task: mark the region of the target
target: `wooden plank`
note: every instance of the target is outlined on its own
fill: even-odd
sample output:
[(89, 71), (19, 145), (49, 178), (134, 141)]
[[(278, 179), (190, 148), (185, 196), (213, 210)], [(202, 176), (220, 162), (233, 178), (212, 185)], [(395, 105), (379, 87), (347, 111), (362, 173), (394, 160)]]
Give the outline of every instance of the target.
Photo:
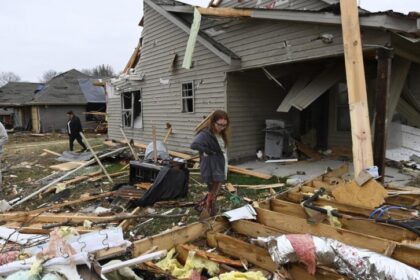
[[(272, 178), (272, 175), (260, 172), (248, 170), (246, 169), (231, 165), (227, 165), (230, 172), (232, 172), (240, 174), (247, 175), (267, 180)], [(199, 161), (199, 159), (195, 158), (191, 158), (191, 155), (174, 151), (168, 151), (171, 156), (177, 157), (188, 160)], [(137, 143), (135, 142), (134, 146), (144, 149), (146, 148), (146, 145), (141, 143)], [(123, 144), (123, 141), (119, 141), (122, 142)]]
[(368, 106), (362, 48), (357, 2), (356, 0), (349, 0), (345, 1), (340, 1), (341, 18), (343, 38), (343, 43), (345, 60), (347, 84), (349, 100), (352, 137), (354, 174), (357, 177), (362, 170), (373, 166), (372, 146)]
[(177, 227), (168, 232), (156, 235), (139, 240), (134, 242), (133, 247), (133, 256), (138, 256), (142, 254), (146, 251), (155, 246), (160, 250), (166, 249), (168, 250), (174, 247), (178, 244), (181, 244), (190, 242), (200, 238), (205, 237), (205, 232), (217, 224), (206, 224), (197, 222), (183, 227)]
[[(229, 236), (220, 233), (208, 232), (208, 240), (214, 240), (217, 248), (224, 253), (239, 258), (244, 258), (249, 262), (268, 271), (273, 272), (277, 270), (277, 264), (273, 262), (270, 255), (266, 249), (259, 247)], [(298, 264), (291, 264), (291, 268), (296, 266), (299, 268), (291, 269), (292, 276), (299, 277), (294, 279), (304, 280), (308, 279), (330, 280), (349, 279), (322, 267), (317, 267), (316, 274), (313, 276), (308, 273), (304, 267)]]
[(110, 217), (101, 217), (90, 215), (85, 215), (53, 214), (42, 214), (40, 215), (36, 213), (34, 214), (24, 213), (27, 215), (22, 215), (20, 211), (17, 215), (12, 212), (8, 213), (0, 213), (0, 221), (13, 221), (26, 222), (30, 221), (32, 223), (59, 223), (67, 221), (77, 223), (81, 223), (86, 220), (91, 220), (89, 221), (96, 222), (107, 221)]
[(238, 258), (244, 258), (249, 262), (273, 273), (277, 268), (277, 264), (274, 263), (266, 249), (256, 246), (240, 240), (234, 238), (220, 233), (215, 233), (213, 232), (209, 235), (214, 235), (210, 239), (214, 238), (215, 242), (216, 240), (217, 248), (224, 253)]
[[(378, 224), (371, 220), (340, 218), (343, 229), (374, 236), (385, 239), (400, 242), (404, 240), (416, 240), (418, 236), (414, 233), (405, 229), (391, 225), (385, 224)], [(273, 211), (283, 213), (289, 215), (295, 216), (303, 219), (307, 219), (307, 215), (301, 205), (277, 199), (271, 199), (271, 206)]]
[[(339, 210), (339, 211), (344, 213), (361, 215), (365, 217), (369, 217), (373, 210), (370, 209), (339, 203), (332, 200), (327, 200), (321, 198), (314, 202), (315, 205), (320, 206), (324, 206), (328, 205)], [(387, 217), (395, 218), (399, 219), (403, 219), (412, 218), (412, 215), (408, 212), (396, 209), (392, 209), (387, 212)], [(302, 202), (304, 198), (304, 194), (297, 192), (290, 192), (290, 191), (286, 193), (285, 198), (290, 201), (298, 203)]]
[[(37, 209), (27, 212), (21, 212), (26, 215), (28, 214), (32, 214), (45, 212), (54, 209), (58, 209), (62, 208), (66, 206), (78, 204), (82, 202), (85, 202), (90, 201), (109, 196), (113, 194), (113, 192), (108, 192), (101, 194), (78, 199), (76, 200), (66, 202), (45, 207)], [(12, 212), (15, 213), (17, 212)]]
[(40, 133), (41, 131), (41, 127), (39, 114), (39, 110), (38, 106), (31, 106), (31, 112), (32, 128), (32, 132), (36, 133)]
[(113, 181), (111, 177), (109, 175), (106, 169), (103, 165), (99, 158), (98, 157), (96, 153), (93, 149), (89, 142), (83, 133), (84, 132), (79, 132), (80, 135), (83, 139), (88, 148), (94, 157), (96, 161), (99, 165), (108, 179), (109, 182), (113, 183)]
[(250, 17), (252, 12), (251, 10), (245, 9), (225, 8), (213, 8), (211, 7), (207, 8), (199, 7), (197, 8), (200, 13), (200, 14), (209, 16), (228, 17)]
[(43, 149), (43, 151), (48, 153), (59, 157), (63, 155), (61, 154), (47, 149)]
[(77, 161), (70, 161), (72, 162), (67, 162), (54, 165), (48, 166), (52, 169), (60, 171), (69, 171), (79, 167), (85, 164), (87, 162)]
[(318, 236), (322, 236), (335, 239), (348, 245), (366, 249), (383, 254), (390, 247), (396, 244), (395, 249), (391, 257), (402, 262), (415, 267), (420, 268), (420, 248), (413, 248), (409, 246), (376, 237), (354, 232), (348, 230), (335, 228), (331, 226), (323, 224), (308, 224), (306, 220), (293, 216), (259, 208), (255, 208), (257, 215), (258, 222), (288, 233), (307, 233)]
[[(132, 219), (127, 219), (123, 221), (118, 225), (123, 229), (124, 232), (127, 228), (128, 228), (131, 223), (131, 222), (135, 221)], [(134, 215), (139, 214), (140, 210), (141, 212), (141, 207), (137, 207), (129, 214)]]

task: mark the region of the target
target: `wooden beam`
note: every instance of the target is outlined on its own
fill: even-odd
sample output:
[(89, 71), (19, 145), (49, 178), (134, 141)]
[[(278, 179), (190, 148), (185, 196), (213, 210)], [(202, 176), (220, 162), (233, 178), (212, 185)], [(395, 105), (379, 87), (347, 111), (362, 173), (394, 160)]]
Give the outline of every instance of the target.
[(106, 169), (103, 165), (102, 163), (88, 141), (84, 135), (83, 132), (79, 132), (80, 136), (82, 137), (86, 144), (89, 149), (97, 162), (103, 171), (104, 173), (107, 177), (109, 182), (113, 183), (113, 181), (111, 177), (109, 175)]
[(122, 127), (120, 127), (121, 135), (122, 133), (123, 137), (127, 144), (132, 154), (134, 159), (138, 161), (139, 159), (138, 155), (136, 154), (127, 137)]
[[(76, 200), (66, 202), (45, 207), (37, 209), (27, 212), (22, 212), (22, 214), (33, 214), (40, 213), (55, 209), (59, 209), (64, 207), (66, 206), (78, 204), (82, 202), (90, 201), (109, 196), (113, 194), (113, 192), (108, 192), (101, 194), (78, 199)], [(16, 213), (18, 212), (14, 212), (12, 213)]]
[(43, 151), (48, 153), (59, 157), (63, 155), (61, 154), (47, 149), (43, 149)]
[(166, 249), (168, 250), (174, 247), (178, 244), (188, 243), (205, 236), (205, 232), (210, 229), (225, 228), (226, 224), (222, 222), (215, 221), (214, 223), (206, 224), (198, 222), (181, 227), (177, 227), (169, 231), (170, 232), (163, 233), (142, 239), (134, 242), (133, 247), (133, 256), (138, 256), (155, 246), (160, 250)]
[(87, 220), (94, 222), (100, 222), (109, 220), (109, 217), (102, 217), (90, 215), (86, 215), (64, 214), (37, 214), (39, 213), (32, 214), (24, 213), (27, 215), (22, 215), (20, 211), (16, 214), (12, 212), (8, 213), (0, 213), (0, 221), (11, 221), (26, 222), (30, 221), (32, 223), (58, 223), (65, 222), (82, 223)]
[(389, 98), (390, 81), (391, 71), (392, 51), (381, 48), (377, 50), (377, 81), (376, 88), (375, 109), (374, 144), (374, 164), (379, 168), (380, 182), (384, 184), (385, 168), (385, 155), (386, 149), (387, 127), (386, 121), (387, 111), (387, 101)]
[[(232, 223), (232, 228), (234, 232), (255, 238), (262, 237), (277, 236), (282, 233), (287, 233), (264, 225), (249, 221), (245, 220), (240, 220)], [(298, 264), (291, 264), (291, 267), (289, 268), (289, 272), (293, 277), (293, 279), (330, 279), (343, 280), (348, 278), (333, 271), (331, 269), (320, 266), (317, 266), (316, 274), (314, 276), (310, 275), (304, 267)]]
[(252, 10), (248, 9), (244, 9), (224, 8), (213, 8), (211, 7), (207, 8), (199, 7), (197, 8), (200, 13), (200, 14), (208, 16), (229, 17), (250, 17), (252, 13)]
[[(412, 232), (402, 228), (387, 224), (383, 224), (375, 223), (374, 220), (369, 220), (345, 218), (341, 218), (338, 220), (342, 223), (342, 228), (348, 230), (389, 240), (400, 242), (404, 240), (417, 240), (417, 235)], [(307, 219), (308, 217), (303, 208), (300, 204), (298, 204), (277, 199), (272, 199), (271, 202), (272, 211), (298, 217), (303, 219)]]
[(208, 240), (211, 244), (213, 239), (215, 240), (215, 244), (218, 249), (227, 254), (239, 258), (244, 258), (249, 262), (273, 273), (277, 268), (277, 264), (273, 262), (267, 250), (265, 249), (248, 243), (234, 238), (220, 233), (210, 232), (208, 234)]
[[(276, 271), (278, 266), (271, 258), (271, 257), (267, 250), (263, 248), (220, 233), (208, 232), (208, 241), (212, 242), (215, 241), (214, 247), (216, 247), (224, 253), (237, 258), (245, 258), (248, 262), (271, 272)], [(338, 280), (349, 279), (347, 278), (318, 266), (315, 276), (310, 275), (304, 267), (299, 264), (291, 264), (291, 273), (294, 278), (292, 279), (307, 280), (313, 280), (317, 279), (322, 280)]]
[(356, 0), (349, 0), (345, 1), (340, 1), (341, 18), (342, 26), (344, 52), (346, 69), (347, 84), (349, 100), (352, 137), (354, 173), (356, 178), (363, 169), (373, 166), (372, 146), (368, 107), (363, 58), (357, 2)]
[[(265, 173), (249, 170), (239, 167), (231, 165), (227, 165), (230, 172), (232, 172), (240, 174), (247, 175), (267, 180), (272, 178), (274, 176), (273, 175)], [(181, 158), (187, 160), (192, 160), (197, 162), (200, 160), (197, 158), (195, 158), (188, 154), (178, 152), (174, 151), (168, 151), (171, 156), (173, 156)], [(137, 143), (135, 142), (134, 146), (144, 149), (148, 146), (142, 143)], [(125, 142), (121, 141), (119, 141), (123, 143)]]
[[(344, 213), (351, 214), (361, 215), (365, 217), (369, 217), (373, 210), (366, 208), (353, 206), (348, 204), (339, 203), (335, 201), (320, 198), (313, 203), (317, 206), (324, 206), (328, 205)], [(386, 217), (394, 218), (399, 219), (409, 219), (413, 217), (409, 212), (396, 209), (392, 209), (387, 212)], [(289, 201), (297, 203), (301, 203), (305, 197), (302, 193), (294, 191), (290, 191), (285, 194), (284, 198)]]
[(391, 256), (393, 258), (414, 267), (419, 268), (420, 266), (420, 248), (417, 248), (372, 236), (362, 234), (343, 229), (336, 228), (325, 224), (318, 224), (314, 225), (310, 224), (304, 219), (272, 211), (259, 208), (255, 208), (257, 215), (258, 222), (288, 233), (307, 233), (318, 236), (322, 236), (334, 239), (344, 243), (348, 245), (367, 249), (382, 254), (387, 251), (387, 249), (395, 244), (395, 249)]

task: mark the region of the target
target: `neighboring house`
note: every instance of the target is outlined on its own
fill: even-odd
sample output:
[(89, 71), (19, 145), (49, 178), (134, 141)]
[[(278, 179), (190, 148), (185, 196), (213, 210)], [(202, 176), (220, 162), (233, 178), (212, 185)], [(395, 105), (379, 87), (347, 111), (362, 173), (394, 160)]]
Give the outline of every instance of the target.
[(66, 114), (70, 110), (74, 112), (80, 119), (84, 128), (93, 128), (98, 124), (93, 120), (91, 115), (87, 115), (86, 112), (96, 111), (105, 112), (106, 108), (106, 99), (104, 87), (94, 85), (95, 79), (74, 69), (68, 71), (58, 75), (53, 78), (43, 87), (41, 91), (37, 92), (33, 100), (28, 103), (31, 107), (32, 125), (32, 130), (36, 132), (64, 131), (68, 120)]
[[(236, 159), (253, 156), (256, 150), (264, 145), (265, 119), (280, 119), (289, 123), (296, 138), (311, 138), (317, 147), (326, 148), (351, 144), (350, 124), (341, 27), (338, 0), (294, 0), (250, 1), (222, 0), (218, 8), (231, 7), (242, 16), (213, 16), (202, 14), (200, 27), (192, 59), (192, 67), (188, 70), (182, 67), (191, 25), (194, 17), (192, 6), (169, 0), (144, 0), (144, 12), (141, 46), (138, 50), (140, 57), (134, 68), (113, 81), (114, 91), (108, 91), (108, 131), (110, 139), (123, 139), (120, 130), (121, 125), (128, 137), (146, 143), (152, 141), (152, 131), (155, 126), (158, 140), (164, 138), (168, 121), (172, 125), (173, 133), (168, 142), (170, 150), (189, 151), (189, 146), (194, 134), (193, 129), (206, 116), (215, 109), (225, 109), (229, 114), (232, 126), (232, 143), (228, 150), (230, 159)], [(392, 12), (369, 13), (360, 9), (360, 19), (367, 87), (371, 120), (374, 114), (378, 62), (376, 58), (377, 49), (393, 49), (393, 54), (390, 81), (390, 96), (388, 100), (388, 115), (394, 115), (407, 124), (420, 127), (420, 16), (415, 14), (408, 16)]]
[(2, 122), (8, 130), (12, 128), (16, 129), (27, 130), (31, 128), (31, 108), (28, 104), (34, 97), (35, 93), (39, 91), (44, 85), (40, 83), (18, 82), (10, 82), (0, 88), (0, 117)]

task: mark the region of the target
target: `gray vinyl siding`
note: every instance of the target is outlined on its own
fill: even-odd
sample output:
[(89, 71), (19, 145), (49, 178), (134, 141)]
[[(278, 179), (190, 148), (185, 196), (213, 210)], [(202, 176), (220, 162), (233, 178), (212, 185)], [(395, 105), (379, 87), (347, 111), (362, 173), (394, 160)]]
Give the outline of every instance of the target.
[(248, 8), (264, 8), (274, 2), (279, 4), (274, 4), (276, 9), (292, 9), (297, 10), (301, 9), (310, 10), (318, 10), (326, 7), (329, 5), (324, 2), (320, 0), (290, 0), (286, 1), (274, 0), (246, 0), (242, 1), (234, 0), (223, 0), (219, 6), (220, 7), (225, 7)]
[[(145, 4), (143, 38), (143, 46), (140, 60), (136, 67), (140, 71), (145, 73), (144, 81), (122, 91), (141, 90), (143, 105), (143, 129), (124, 128), (127, 136), (143, 143), (150, 143), (152, 139), (152, 126), (156, 128), (157, 140), (163, 140), (166, 133), (166, 123), (171, 123), (173, 132), (168, 141), (168, 148), (180, 151), (190, 151), (189, 147), (194, 134), (193, 130), (198, 123), (213, 110), (220, 109), (225, 109), (225, 75), (228, 65), (197, 41), (193, 58), (193, 66), (190, 70), (182, 69), (182, 63), (188, 38), (186, 33), (149, 7)], [(121, 99), (116, 97), (109, 100), (109, 138), (114, 139), (123, 139), (119, 130), (121, 122)], [(185, 82), (194, 82), (194, 113), (182, 113), (181, 92), (181, 85)], [(170, 64), (173, 54), (177, 54), (176, 66), (170, 70)], [(169, 85), (160, 84), (160, 79), (169, 80)]]
[(251, 156), (255, 156), (256, 149), (264, 147), (265, 135), (264, 129), (266, 119), (282, 119), (287, 121), (291, 119), (292, 114), (279, 113), (275, 111), (284, 97), (283, 90), (276, 84), (265, 76), (260, 69), (250, 71), (229, 73), (227, 83), (227, 102), (229, 117), (231, 121), (232, 143), (228, 149), (229, 159), (237, 159)]
[[(212, 37), (221, 43), (232, 51), (242, 59), (242, 69), (256, 68), (257, 67), (315, 59), (323, 57), (342, 55), (343, 53), (341, 27), (337, 25), (327, 25), (269, 20), (259, 20), (248, 19), (244, 20), (238, 20), (225, 29), (223, 29), (224, 33)], [(389, 42), (389, 36), (384, 32), (377, 32), (373, 35), (372, 30), (364, 30), (364, 43), (368, 45), (378, 44), (382, 45)], [(321, 34), (331, 34), (334, 42), (327, 44), (319, 38)]]
[(96, 124), (91, 122), (86, 122), (86, 115), (83, 113), (87, 111), (86, 110), (85, 106), (72, 105), (64, 106), (49, 106), (39, 106), (39, 113), (41, 125), (41, 132), (49, 132), (53, 131), (62, 132), (66, 132), (66, 128), (68, 120), (66, 113), (71, 110), (75, 113), (74, 114), (80, 118), (83, 128), (86, 129), (95, 128)]

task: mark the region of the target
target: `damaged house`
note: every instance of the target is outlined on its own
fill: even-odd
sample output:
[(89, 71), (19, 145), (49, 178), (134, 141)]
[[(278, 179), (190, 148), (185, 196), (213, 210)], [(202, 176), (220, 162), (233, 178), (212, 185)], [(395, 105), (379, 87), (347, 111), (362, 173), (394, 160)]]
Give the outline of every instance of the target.
[(16, 129), (29, 130), (31, 125), (31, 108), (28, 103), (33, 99), (35, 95), (44, 85), (39, 83), (21, 82), (10, 82), (0, 88), (0, 115), (1, 121), (7, 129)]
[[(131, 70), (112, 81), (113, 91), (109, 91), (108, 110), (108, 131), (110, 139), (123, 140), (119, 127), (123, 126), (126, 136), (147, 144), (151, 141), (153, 128), (157, 129), (157, 139), (164, 139), (168, 121), (174, 130), (167, 147), (173, 150), (188, 151), (197, 124), (216, 108), (228, 111), (232, 126), (232, 144), (229, 148), (229, 159), (238, 159), (254, 156), (257, 149), (264, 146), (267, 120), (272, 120), (294, 138), (304, 142), (312, 147), (326, 149), (344, 145), (351, 147), (351, 132), (344, 60), (343, 41), (338, 0), (235, 1), (231, 0), (213, 2), (213, 8), (197, 8), (171, 0), (145, 0), (141, 46), (138, 50), (140, 57)], [(392, 11), (372, 13), (359, 9), (364, 61), (370, 116), (370, 121), (378, 117), (392, 119), (411, 126), (420, 126), (420, 34), (418, 14), (403, 15)], [(377, 78), (386, 76), (389, 83), (389, 94), (377, 91), (385, 80)], [(376, 109), (377, 100), (387, 100), (387, 113)], [(189, 40), (195, 45), (195, 49), (186, 46)], [(385, 68), (377, 67), (381, 63), (387, 63)]]
[(84, 128), (95, 128), (97, 123), (94, 115), (90, 115), (85, 113), (94, 111), (105, 112), (106, 108), (106, 99), (104, 87), (94, 85), (97, 80), (74, 69), (73, 69), (56, 76), (46, 83), (11, 82), (0, 88), (0, 115), (3, 122), (8, 129), (15, 128), (26, 130), (31, 130), (36, 133), (43, 132), (59, 131), (66, 128), (67, 120), (66, 112), (71, 110), (80, 117), (82, 124)]
[(65, 129), (68, 120), (66, 114), (70, 110), (74, 112), (80, 119), (84, 128), (93, 128), (97, 125), (93, 116), (86, 114), (86, 112), (97, 111), (104, 112), (106, 109), (106, 99), (104, 87), (95, 85), (95, 79), (74, 69), (73, 69), (56, 76), (47, 83), (40, 91), (36, 93), (33, 99), (28, 103), (31, 107), (32, 130), (35, 132), (42, 132), (59, 131)]

